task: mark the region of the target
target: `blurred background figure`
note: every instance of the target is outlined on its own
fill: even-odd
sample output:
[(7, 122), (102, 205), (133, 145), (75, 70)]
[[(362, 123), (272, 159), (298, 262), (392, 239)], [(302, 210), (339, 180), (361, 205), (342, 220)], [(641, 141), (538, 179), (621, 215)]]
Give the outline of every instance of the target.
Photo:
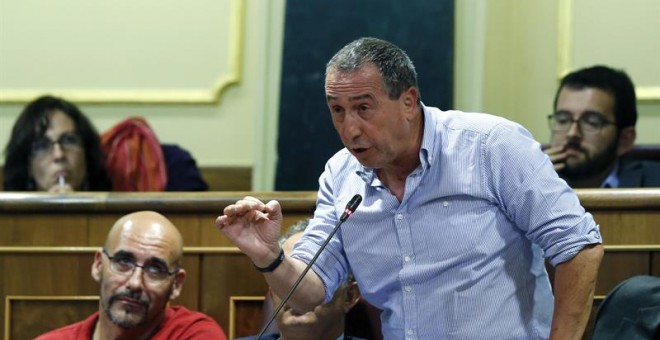
[(607, 296), (600, 305), (596, 318), (592, 339), (597, 340), (640, 339), (660, 339), (660, 277), (644, 275), (638, 275), (630, 278), (617, 285)]
[(627, 73), (604, 66), (594, 66), (572, 72), (563, 78), (555, 96), (554, 113), (548, 117), (551, 131), (550, 147), (545, 150), (559, 175), (573, 188), (660, 187), (660, 163), (644, 161), (622, 161), (621, 157), (632, 150), (636, 137), (637, 106), (634, 86)]
[(106, 156), (106, 166), (111, 175), (114, 191), (208, 191), (208, 185), (202, 177), (194, 159), (187, 151), (174, 144), (161, 144), (156, 134), (144, 117), (131, 117), (120, 122), (101, 135), (101, 143), (103, 151)]
[(104, 159), (100, 146), (99, 134), (87, 117), (73, 104), (63, 99), (51, 96), (42, 96), (31, 102), (26, 106), (14, 124), (9, 141), (5, 149), (4, 178), (4, 191), (48, 191), (57, 193), (75, 191), (110, 191), (111, 182), (105, 168)]
[(5, 149), (4, 191), (45, 191), (56, 193), (79, 191), (204, 191), (209, 189), (190, 153), (177, 145), (160, 143), (155, 133), (144, 118), (139, 117), (126, 119), (100, 135), (91, 122), (76, 105), (61, 98), (50, 96), (42, 96), (29, 103), (15, 122), (9, 142)]
[[(361, 297), (357, 284), (351, 275), (335, 293), (331, 301), (318, 306), (312, 311), (301, 314), (285, 305), (275, 319), (276, 327), (271, 324), (266, 333), (261, 339), (276, 339), (291, 340), (298, 339), (319, 340), (326, 339), (330, 340), (341, 339), (362, 339), (351, 335), (346, 332), (349, 328), (346, 323), (349, 312), (357, 305)], [(289, 255), (295, 244), (302, 236), (310, 220), (302, 220), (289, 227), (280, 240), (283, 250)], [(281, 302), (281, 298), (275, 295), (269, 290), (266, 301), (271, 306), (264, 306), (267, 312), (264, 314), (265, 322), (271, 317), (273, 312)], [(256, 337), (239, 338), (245, 340), (255, 339)]]

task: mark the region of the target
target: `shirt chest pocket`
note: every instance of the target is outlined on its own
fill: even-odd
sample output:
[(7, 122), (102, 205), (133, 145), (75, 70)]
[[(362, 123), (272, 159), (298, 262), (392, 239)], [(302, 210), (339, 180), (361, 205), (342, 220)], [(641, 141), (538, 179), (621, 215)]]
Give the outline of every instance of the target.
[(411, 226), (411, 233), (414, 245), (421, 245), (424, 249), (415, 250), (420, 254), (426, 255), (418, 260), (426, 260), (433, 264), (439, 261), (465, 261), (478, 252), (478, 245), (482, 242), (489, 242), (485, 238), (492, 237), (491, 233), (496, 222), (496, 216), (499, 212), (496, 206), (484, 200), (467, 198), (448, 198), (438, 200), (419, 209), (420, 215), (413, 220)]

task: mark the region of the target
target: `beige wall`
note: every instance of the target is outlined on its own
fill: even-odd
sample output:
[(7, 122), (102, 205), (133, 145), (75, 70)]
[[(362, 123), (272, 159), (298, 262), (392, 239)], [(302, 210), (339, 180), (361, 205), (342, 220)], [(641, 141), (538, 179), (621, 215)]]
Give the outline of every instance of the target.
[[(541, 142), (549, 140), (545, 117), (551, 110), (551, 103), (559, 75), (563, 67), (611, 61), (600, 57), (612, 54), (597, 47), (586, 49), (571, 48), (576, 43), (591, 40), (612, 44), (610, 37), (598, 34), (600, 21), (592, 20), (609, 14), (614, 17), (607, 22), (617, 22), (618, 11), (591, 11), (594, 0), (577, 6), (568, 0), (546, 1), (496, 0), (456, 0), (456, 23), (455, 108), (464, 110), (490, 112), (520, 122)], [(250, 166), (254, 167), (253, 186), (255, 190), (272, 190), (276, 157), (276, 135), (284, 7), (285, 0), (225, 0), (243, 5), (245, 13), (240, 58), (240, 81), (222, 92), (219, 103), (193, 104), (170, 103), (154, 104), (85, 103), (80, 105), (102, 132), (127, 116), (140, 115), (147, 117), (163, 142), (175, 142), (192, 151), (201, 166)], [(623, 19), (619, 31), (631, 30), (624, 37), (633, 41), (626, 47), (646, 46), (647, 50), (629, 52), (631, 56), (646, 55), (645, 58), (631, 58), (635, 66), (618, 65), (629, 70), (634, 79), (643, 79), (645, 90), (651, 89), (651, 100), (641, 101), (638, 128), (638, 143), (658, 143), (657, 128), (660, 124), (660, 99), (652, 100), (654, 88), (660, 87), (660, 79), (645, 74), (635, 75), (647, 69), (656, 69), (660, 54), (651, 42), (658, 41), (660, 20), (657, 16), (646, 15), (647, 24), (626, 25)], [(0, 145), (6, 145), (10, 129), (23, 103), (0, 103)], [(195, 25), (178, 23), (182, 29), (211, 50), (219, 45), (229, 48), (221, 33), (194, 31)], [(207, 74), (199, 67), (214, 67), (207, 59), (200, 65), (188, 65), (194, 72), (178, 72), (178, 79), (183, 85), (191, 88)], [(635, 0), (626, 3), (623, 17), (654, 11), (657, 6), (653, 0)], [(0, 57), (21, 51), (3, 49), (4, 41), (12, 32), (0, 32)], [(185, 60), (191, 54), (185, 50), (174, 49), (166, 52)], [(0, 21), (6, 18), (9, 0), (0, 0)], [(31, 71), (30, 60), (18, 58), (25, 73)], [(9, 92), (4, 79), (0, 78), (0, 97)], [(80, 24), (74, 20), (59, 20), (60, 24), (75, 27)], [(21, 20), (14, 18), (11, 22), (30, 21), (31, 14), (25, 11)], [(147, 19), (143, 24), (146, 30), (158, 26)], [(80, 67), (72, 63), (66, 71), (74, 74)], [(129, 79), (128, 86), (142, 84), (139, 80)], [(620, 54), (611, 63), (625, 63)], [(203, 23), (212, 29), (216, 22)], [(567, 12), (572, 22), (566, 24)], [(39, 79), (31, 73), (30, 79)], [(66, 0), (74, 3), (82, 0)], [(618, 0), (607, 0), (608, 4)], [(209, 6), (216, 6), (209, 0)]]
[(548, 143), (549, 135), (545, 118), (552, 111), (552, 102), (560, 76), (567, 71), (598, 63), (602, 63), (626, 70), (638, 86), (638, 103), (639, 113), (637, 142), (643, 144), (658, 144), (657, 130), (660, 125), (660, 73), (655, 72), (660, 69), (660, 39), (660, 3), (654, 0), (636, 0), (624, 3), (614, 0), (555, 1), (483, 0), (456, 1), (456, 72), (455, 107), (464, 110), (489, 112), (517, 121), (530, 130), (538, 141)]

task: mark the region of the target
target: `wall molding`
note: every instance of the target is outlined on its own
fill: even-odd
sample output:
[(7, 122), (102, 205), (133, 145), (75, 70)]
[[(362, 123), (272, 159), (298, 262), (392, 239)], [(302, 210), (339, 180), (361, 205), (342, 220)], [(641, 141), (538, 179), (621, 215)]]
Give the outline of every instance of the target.
[(22, 295), (7, 295), (5, 301), (4, 339), (10, 339), (11, 337), (12, 303), (17, 301), (28, 302), (75, 302), (98, 301), (100, 296), (56, 296), (52, 295), (44, 296)]
[(232, 10), (230, 16), (230, 33), (228, 67), (228, 73), (219, 75), (212, 88), (195, 90), (187, 89), (173, 89), (167, 90), (153, 89), (109, 90), (93, 90), (77, 89), (63, 90), (41, 89), (37, 88), (22, 90), (0, 89), (0, 103), (26, 103), (45, 93), (63, 97), (78, 104), (215, 104), (219, 103), (223, 93), (229, 86), (239, 83), (241, 76), (245, 24), (245, 0), (232, 0)]
[[(573, 35), (574, 31), (573, 0), (558, 0), (558, 45), (557, 49), (558, 71), (558, 80), (573, 70)], [(638, 102), (655, 101), (660, 101), (660, 86), (636, 86), (635, 90)]]
[(257, 304), (260, 308), (263, 304), (266, 296), (231, 296), (229, 306), (229, 332), (228, 336), (230, 340), (236, 337), (237, 328), (235, 324), (239, 321), (237, 313), (238, 304), (244, 303)]

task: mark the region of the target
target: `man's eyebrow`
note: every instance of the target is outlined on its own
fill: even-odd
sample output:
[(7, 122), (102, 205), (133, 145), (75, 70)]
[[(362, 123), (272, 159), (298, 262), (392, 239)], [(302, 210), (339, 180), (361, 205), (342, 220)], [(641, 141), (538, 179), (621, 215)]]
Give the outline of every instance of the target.
[[(349, 101), (356, 101), (366, 99), (373, 99), (373, 96), (370, 94), (364, 94), (356, 96), (350, 97), (349, 96)], [(330, 95), (326, 95), (326, 98), (328, 101), (332, 100), (337, 99), (337, 96)]]
[(168, 267), (168, 262), (163, 259), (156, 257), (152, 257), (148, 259), (145, 262), (145, 264), (157, 265), (161, 265), (165, 267)]
[(593, 114), (605, 117), (605, 114), (602, 112), (597, 111), (593, 110), (587, 110), (583, 112), (583, 115), (588, 114)]
[(132, 258), (134, 259), (135, 258), (134, 254), (128, 251), (122, 250), (118, 250), (117, 252), (116, 250), (112, 256), (113, 257)]
[[(168, 264), (166, 260), (158, 257), (153, 256), (149, 258), (143, 263), (156, 264), (161, 265), (168, 266)], [(128, 251), (123, 250), (119, 250), (114, 253), (113, 257), (131, 258), (131, 259), (135, 260), (135, 257), (133, 253)]]
[[(607, 118), (607, 116), (602, 112), (601, 112), (594, 110), (586, 110), (582, 112), (581, 111), (580, 117), (586, 115), (596, 115), (601, 116), (605, 118)], [(573, 114), (573, 111), (567, 110), (558, 110), (553, 114)]]

